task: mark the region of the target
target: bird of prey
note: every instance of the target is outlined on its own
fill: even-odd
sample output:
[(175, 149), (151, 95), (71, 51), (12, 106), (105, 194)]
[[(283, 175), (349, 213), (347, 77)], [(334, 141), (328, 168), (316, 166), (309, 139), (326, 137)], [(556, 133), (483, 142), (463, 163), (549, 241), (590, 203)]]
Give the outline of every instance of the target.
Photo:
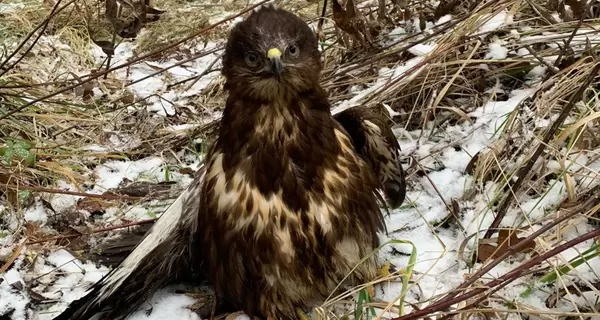
[(298, 311), (315, 307), (334, 291), (342, 280), (351, 285), (369, 282), (376, 277), (376, 259), (371, 250), (379, 246), (378, 233), (385, 230), (379, 191), (384, 191), (389, 206), (396, 207), (403, 202), (405, 189), (404, 174), (398, 159), (398, 145), (385, 118), (368, 109), (357, 108), (332, 116), (327, 95), (318, 82), (322, 66), (315, 34), (303, 20), (290, 12), (268, 5), (255, 10), (243, 21), (235, 25), (230, 32), (222, 62), (228, 96), (216, 140), (209, 149), (205, 162), (190, 185), (164, 213), (123, 261), (90, 289), (84, 297), (74, 302), (54, 320), (84, 320), (100, 312), (100, 319), (122, 319), (136, 309), (157, 289), (173, 282), (208, 280), (219, 300), (248, 315), (269, 319), (296, 319)]

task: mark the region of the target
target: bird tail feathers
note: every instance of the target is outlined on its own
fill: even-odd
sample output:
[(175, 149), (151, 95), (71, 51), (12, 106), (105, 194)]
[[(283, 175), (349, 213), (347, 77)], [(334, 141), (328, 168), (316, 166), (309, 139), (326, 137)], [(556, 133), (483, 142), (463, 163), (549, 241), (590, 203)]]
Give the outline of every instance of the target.
[(122, 319), (134, 311), (152, 294), (158, 289), (183, 278), (196, 277), (201, 273), (198, 268), (203, 261), (194, 261), (193, 248), (194, 236), (197, 230), (197, 219), (200, 206), (200, 194), (205, 175), (205, 166), (198, 171), (195, 179), (150, 228), (143, 237), (138, 236), (141, 242), (130, 242), (132, 249), (129, 253), (126, 246), (124, 252), (129, 254), (116, 267), (90, 288), (85, 296), (71, 303), (68, 308), (53, 320), (88, 320), (97, 313), (102, 312), (99, 319)]

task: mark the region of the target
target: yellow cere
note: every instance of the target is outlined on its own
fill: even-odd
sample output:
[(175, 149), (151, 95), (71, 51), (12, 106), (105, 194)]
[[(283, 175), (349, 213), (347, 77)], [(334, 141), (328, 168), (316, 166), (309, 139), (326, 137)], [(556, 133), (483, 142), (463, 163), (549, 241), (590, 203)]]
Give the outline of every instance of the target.
[(267, 51), (267, 56), (270, 60), (271, 59), (275, 57), (281, 57), (281, 52), (279, 49), (275, 48), (272, 48)]

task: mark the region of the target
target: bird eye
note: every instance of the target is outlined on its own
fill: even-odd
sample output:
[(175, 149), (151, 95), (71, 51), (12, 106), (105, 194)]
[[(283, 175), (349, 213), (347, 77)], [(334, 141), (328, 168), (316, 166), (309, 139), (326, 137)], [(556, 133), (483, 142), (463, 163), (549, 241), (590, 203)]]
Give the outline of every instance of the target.
[(300, 50), (297, 44), (291, 44), (287, 49), (288, 54), (293, 57), (297, 57), (299, 55), (300, 51)]
[(252, 52), (248, 52), (247, 54), (246, 52), (245, 59), (246, 63), (251, 67), (255, 67), (258, 63), (258, 56), (256, 53)]

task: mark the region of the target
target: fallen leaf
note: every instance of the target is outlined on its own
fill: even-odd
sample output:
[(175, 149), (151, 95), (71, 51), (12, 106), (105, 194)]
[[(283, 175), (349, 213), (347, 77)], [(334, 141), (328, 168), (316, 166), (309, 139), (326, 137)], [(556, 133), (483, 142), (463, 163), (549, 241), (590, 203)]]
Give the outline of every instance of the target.
[(114, 51), (115, 47), (114, 43), (111, 41), (98, 40), (98, 41), (91, 39), (98, 47), (100, 47), (105, 54), (110, 56), (114, 55)]
[[(516, 233), (518, 231), (514, 230), (503, 229), (499, 231), (498, 238), (493, 238), (489, 240), (496, 240), (496, 243), (489, 242), (489, 243), (482, 242), (478, 247), (478, 253), (477, 258), (478, 262), (484, 262), (490, 259), (494, 259), (499, 257), (512, 247), (517, 244), (525, 238), (519, 238)], [(535, 249), (535, 242), (531, 241), (524, 246), (524, 247), (514, 253), (526, 253), (531, 251)]]
[(89, 212), (92, 215), (96, 215), (96, 214), (100, 215), (105, 213), (105, 208), (106, 210), (107, 205), (98, 199), (88, 198), (81, 198), (77, 203), (75, 207), (77, 210), (81, 210)]

